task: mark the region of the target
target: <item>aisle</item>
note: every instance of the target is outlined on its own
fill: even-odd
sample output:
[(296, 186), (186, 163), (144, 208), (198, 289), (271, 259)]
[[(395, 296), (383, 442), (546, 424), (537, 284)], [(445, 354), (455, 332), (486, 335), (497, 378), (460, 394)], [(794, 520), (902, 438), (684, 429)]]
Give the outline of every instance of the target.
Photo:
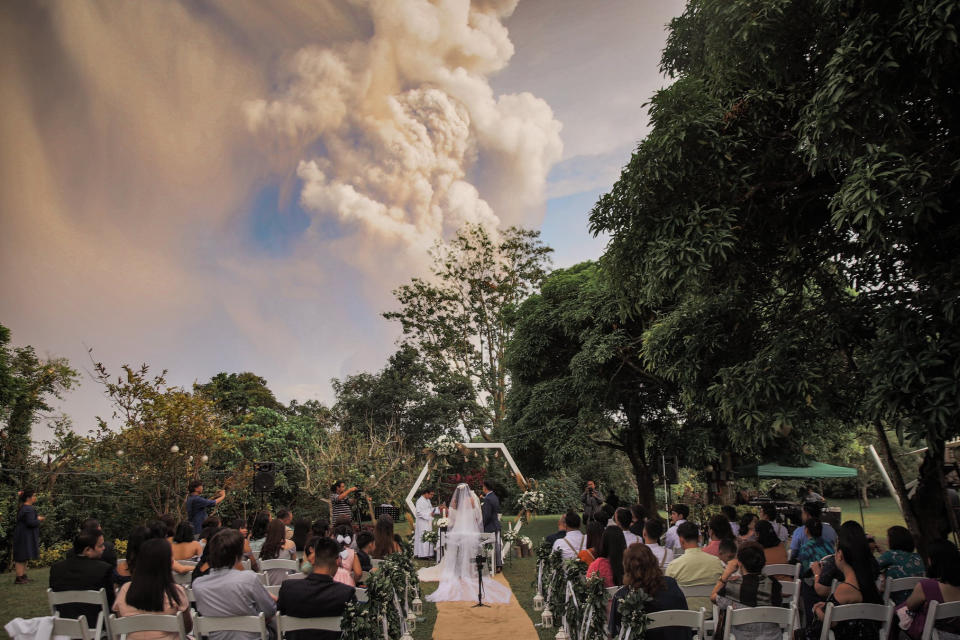
[[(437, 616), (432, 636), (434, 640), (463, 640), (467, 638), (474, 640), (501, 640), (506, 637), (516, 640), (539, 640), (539, 636), (531, 620), (518, 602), (515, 596), (511, 596), (510, 604), (494, 604), (489, 607), (472, 608), (472, 602), (437, 602)], [(494, 578), (509, 588), (509, 584), (501, 573)]]

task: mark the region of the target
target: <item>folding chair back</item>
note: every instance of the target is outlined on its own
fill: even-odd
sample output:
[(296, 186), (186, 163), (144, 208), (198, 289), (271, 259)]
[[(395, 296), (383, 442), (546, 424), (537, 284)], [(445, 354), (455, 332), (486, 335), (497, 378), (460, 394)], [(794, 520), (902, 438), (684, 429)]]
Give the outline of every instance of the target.
[(280, 585), (268, 585), (264, 588), (273, 596), (278, 596), (280, 589)]
[(297, 561), (288, 559), (273, 559), (269, 560), (263, 560), (260, 564), (260, 572), (261, 572), (271, 569), (286, 569), (292, 571), (299, 571), (299, 566)]
[(178, 611), (176, 615), (160, 614), (143, 614), (118, 618), (112, 613), (109, 617), (109, 627), (112, 640), (123, 640), (126, 635), (134, 632), (151, 631), (173, 632), (178, 633), (180, 640), (186, 640), (186, 633), (183, 612)]
[(276, 615), (277, 622), (278, 638), (282, 640), (287, 632), (301, 630), (317, 630), (340, 631), (340, 623), (341, 619), (339, 616), (306, 618), (300, 618), (287, 615)]
[(892, 593), (903, 591), (912, 591), (919, 582), (925, 578), (922, 577), (903, 577), (905, 578), (886, 579), (883, 591), (883, 596), (884, 602), (890, 601)]
[(779, 581), (782, 589), (782, 596), (784, 604), (788, 604), (799, 607), (799, 596), (800, 594), (799, 581)]
[(93, 640), (92, 634), (87, 624), (85, 616), (76, 619), (72, 619), (55, 617), (51, 636), (51, 640), (57, 636), (64, 636), (84, 640)]
[(215, 631), (240, 631), (260, 633), (262, 640), (268, 640), (268, 634), (265, 615), (262, 611), (256, 616), (227, 616), (223, 617), (205, 616), (195, 616), (194, 621), (194, 633), (195, 637), (206, 636)]
[(820, 640), (837, 640), (831, 627), (834, 623), (852, 620), (864, 620), (881, 622), (882, 626), (879, 637), (886, 637), (893, 614), (893, 607), (891, 603), (883, 604), (860, 603), (836, 606), (831, 602), (826, 606)]
[(782, 575), (790, 576), (794, 580), (798, 579), (800, 566), (799, 564), (771, 564), (763, 566), (762, 573), (769, 576)]
[(192, 584), (192, 572), (179, 573), (175, 571), (172, 574), (174, 583), (183, 586), (188, 586)]
[(705, 623), (705, 610), (702, 606), (699, 611), (681, 610), (666, 610), (648, 614), (649, 620), (647, 627), (648, 630), (656, 629), (664, 627), (687, 627), (694, 630), (700, 639), (705, 640), (706, 636)]
[[(109, 628), (106, 624), (106, 617), (109, 613), (109, 607), (104, 587), (97, 591), (87, 590), (54, 591), (48, 587), (47, 596), (52, 616), (58, 617), (57, 606), (65, 604), (88, 604), (100, 606), (100, 611), (93, 627), (89, 627), (94, 638), (99, 639), (102, 633), (109, 635)], [(88, 626), (91, 621), (87, 621)]]
[(368, 590), (364, 588), (355, 588), (355, 596), (358, 602), (368, 602)]
[(723, 639), (728, 640), (734, 631), (733, 627), (745, 624), (758, 623), (776, 624), (780, 626), (783, 640), (790, 640), (793, 635), (793, 629), (796, 610), (793, 606), (787, 607), (762, 606), (756, 607), (735, 609), (728, 605), (724, 628)]
[(939, 640), (940, 636), (935, 627), (936, 621), (952, 618), (960, 617), (960, 601), (941, 603), (934, 601), (930, 601), (924, 628), (921, 636), (921, 640)]
[(686, 598), (695, 597), (709, 597), (712, 593), (715, 585), (699, 585), (685, 586), (681, 585), (680, 588)]

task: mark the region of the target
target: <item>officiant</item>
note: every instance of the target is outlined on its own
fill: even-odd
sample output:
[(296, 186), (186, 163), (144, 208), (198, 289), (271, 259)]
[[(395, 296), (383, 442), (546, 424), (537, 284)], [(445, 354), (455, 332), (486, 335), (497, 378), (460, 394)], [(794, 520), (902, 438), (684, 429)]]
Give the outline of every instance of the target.
[(432, 531), (433, 517), (441, 514), (441, 507), (433, 507), (431, 501), (435, 495), (432, 488), (426, 488), (422, 492), (415, 505), (415, 513), (416, 517), (415, 526), (414, 555), (418, 558), (433, 559), (435, 552), (433, 544), (422, 540), (423, 533)]

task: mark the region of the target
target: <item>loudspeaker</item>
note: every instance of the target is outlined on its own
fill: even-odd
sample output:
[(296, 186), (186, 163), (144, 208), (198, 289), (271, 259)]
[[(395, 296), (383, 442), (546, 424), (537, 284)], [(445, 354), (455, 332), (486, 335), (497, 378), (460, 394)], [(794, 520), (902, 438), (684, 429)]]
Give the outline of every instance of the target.
[(275, 462), (254, 462), (253, 492), (268, 492), (273, 490), (275, 485)]
[(665, 480), (667, 484), (679, 484), (679, 462), (677, 456), (668, 456), (665, 460), (665, 466), (664, 470), (665, 476)]

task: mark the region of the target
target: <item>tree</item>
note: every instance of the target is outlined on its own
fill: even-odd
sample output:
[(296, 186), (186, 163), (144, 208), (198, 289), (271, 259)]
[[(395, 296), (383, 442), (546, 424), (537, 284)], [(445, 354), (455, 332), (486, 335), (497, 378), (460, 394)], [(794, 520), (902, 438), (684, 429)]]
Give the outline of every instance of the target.
[(389, 432), (397, 434), (411, 450), (422, 448), (426, 443), (442, 434), (454, 432), (461, 422), (461, 417), (472, 409), (474, 402), (473, 389), (463, 377), (447, 373), (439, 376), (437, 370), (431, 371), (415, 349), (409, 345), (401, 345), (397, 352), (391, 355), (385, 368), (376, 374), (362, 373), (331, 382), (337, 399), (333, 409), (334, 419), (342, 430), (353, 433), (366, 434), (371, 431), (382, 434)]
[[(776, 2), (694, 0), (672, 25), (661, 67), (677, 80), (651, 100), (652, 132), (638, 147), (615, 187), (600, 199), (590, 216), (593, 231), (613, 234), (603, 262), (629, 310), (663, 309), (648, 331), (643, 353), (649, 369), (681, 384), (685, 397), (700, 402), (723, 421), (734, 445), (781, 443), (795, 460), (802, 459), (802, 443), (824, 425), (872, 423), (888, 462), (892, 462), (884, 428), (890, 426), (907, 439), (927, 441), (929, 448), (917, 500), (904, 516), (921, 539), (939, 537), (947, 527), (942, 467), (944, 439), (957, 435), (960, 422), (960, 340), (954, 315), (960, 292), (960, 222), (958, 216), (958, 85), (957, 8), (955, 2), (864, 5), (852, 2)], [(905, 491), (895, 465), (891, 464), (899, 491)]]
[[(544, 468), (571, 468), (577, 460), (602, 458), (597, 447), (623, 452), (630, 463), (638, 489), (640, 503), (649, 509), (656, 509), (654, 475), (660, 467), (660, 455), (667, 453), (679, 454), (688, 462), (711, 457), (707, 441), (679, 412), (678, 387), (645, 369), (640, 357), (645, 323), (643, 318), (623, 318), (611, 288), (596, 264), (587, 262), (565, 270), (556, 270), (543, 281), (540, 293), (527, 299), (518, 310), (516, 331), (507, 349), (507, 361), (513, 382), (509, 397), (509, 418), (503, 437), (518, 443), (528, 458), (540, 459)], [(681, 434), (689, 441), (703, 445), (698, 452), (693, 445), (682, 452), (675, 446)]]
[(277, 401), (273, 393), (267, 386), (266, 380), (251, 372), (235, 373), (229, 373), (221, 372), (214, 376), (208, 383), (194, 386), (195, 392), (202, 393), (211, 401), (230, 424), (236, 424), (251, 410), (256, 407), (263, 407), (275, 410), (282, 410), (283, 406)]
[(184, 518), (183, 505), (189, 480), (201, 476), (201, 470), (217, 464), (217, 458), (228, 454), (228, 437), (210, 400), (202, 395), (166, 385), (166, 371), (152, 377), (146, 364), (137, 369), (123, 365), (123, 374), (114, 380), (102, 363), (94, 364), (96, 377), (114, 406), (113, 419), (120, 419), (119, 432), (111, 430), (103, 418), (97, 417), (100, 426), (97, 445), (101, 460), (112, 462), (101, 471), (129, 474), (139, 490), (145, 495), (155, 515), (176, 511)]
[(70, 390), (77, 383), (78, 375), (65, 358), (38, 358), (32, 346), (9, 348), (11, 336), (9, 329), (0, 324), (0, 442), (0, 478), (5, 484), (17, 483), (17, 470), (24, 470), (29, 460), (32, 442), (31, 437), (32, 427), (42, 412), (51, 412), (52, 408), (49, 403), (52, 398), (62, 399), (64, 392)]
[(393, 291), (401, 309), (383, 314), (385, 318), (401, 322), (403, 342), (415, 348), (430, 368), (433, 384), (458, 376), (473, 389), (474, 405), (461, 415), (461, 423), (468, 433), (479, 433), (485, 437), (502, 425), (506, 409), (506, 395), (509, 384), (503, 351), (513, 333), (515, 308), (543, 279), (551, 250), (539, 241), (539, 232), (511, 227), (493, 236), (481, 225), (466, 225), (448, 244), (438, 244), (433, 251), (432, 279), (428, 280), (417, 278)]

